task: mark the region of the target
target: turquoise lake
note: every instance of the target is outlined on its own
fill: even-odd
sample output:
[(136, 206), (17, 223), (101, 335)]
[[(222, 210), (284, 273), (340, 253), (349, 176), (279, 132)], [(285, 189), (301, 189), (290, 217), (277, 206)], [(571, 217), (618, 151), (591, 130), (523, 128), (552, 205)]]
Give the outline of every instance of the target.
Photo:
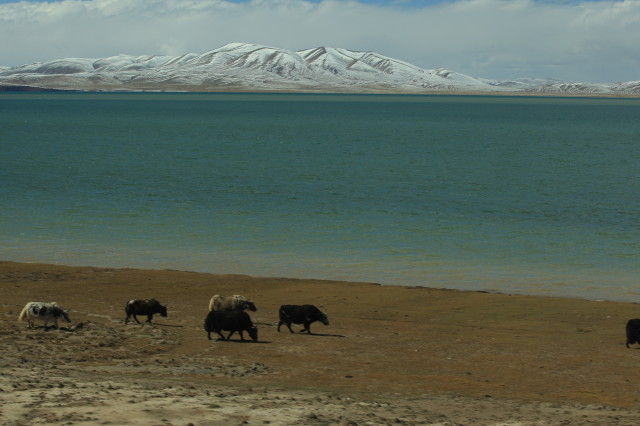
[(119, 267), (132, 267), (376, 282), (381, 284), (435, 287), (640, 302), (640, 99), (452, 96), (244, 94), (202, 94), (0, 93), (0, 260)]

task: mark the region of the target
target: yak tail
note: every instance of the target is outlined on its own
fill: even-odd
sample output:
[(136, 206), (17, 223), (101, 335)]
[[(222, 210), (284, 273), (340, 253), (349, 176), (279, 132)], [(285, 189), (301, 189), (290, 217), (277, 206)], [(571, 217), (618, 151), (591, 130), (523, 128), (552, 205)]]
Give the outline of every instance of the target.
[(19, 321), (23, 321), (26, 318), (27, 314), (27, 305), (25, 305), (25, 306), (22, 310), (18, 318)]

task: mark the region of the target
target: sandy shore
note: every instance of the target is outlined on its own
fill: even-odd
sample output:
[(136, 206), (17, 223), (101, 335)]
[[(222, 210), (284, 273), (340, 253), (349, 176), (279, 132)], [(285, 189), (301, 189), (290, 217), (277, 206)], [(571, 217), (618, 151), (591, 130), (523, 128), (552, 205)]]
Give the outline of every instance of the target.
[[(635, 425), (640, 415), (640, 397), (636, 369), (640, 351), (625, 348), (624, 325), (629, 318), (640, 317), (638, 304), (521, 296), (356, 283), (204, 274), (174, 271), (152, 271), (0, 262), (0, 332), (3, 355), (0, 360), (0, 420), (6, 425), (57, 424), (251, 424), (303, 424), (552, 425), (564, 424)], [(201, 327), (210, 297), (215, 294), (243, 294), (255, 301), (258, 311), (251, 314), (259, 329), (259, 342), (209, 341)], [(313, 335), (275, 331), (279, 305), (313, 303), (329, 314), (331, 325), (313, 324)], [(30, 329), (16, 318), (27, 301), (57, 301), (73, 319), (58, 330)], [(123, 325), (126, 300), (151, 297), (168, 305), (169, 317), (156, 319), (154, 326)]]

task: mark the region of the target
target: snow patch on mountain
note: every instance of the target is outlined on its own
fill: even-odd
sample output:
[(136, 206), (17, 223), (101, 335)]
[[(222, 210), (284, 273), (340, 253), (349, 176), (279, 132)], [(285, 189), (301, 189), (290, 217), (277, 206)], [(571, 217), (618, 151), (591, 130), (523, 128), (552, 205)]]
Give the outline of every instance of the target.
[(103, 58), (68, 58), (13, 67), (0, 67), (0, 85), (18, 85), (57, 89), (91, 90), (174, 91), (279, 91), (369, 93), (427, 93), (440, 92), (503, 93), (522, 92), (584, 94), (613, 94), (640, 95), (640, 82), (629, 82), (613, 84), (589, 84), (540, 79), (522, 79), (503, 81), (474, 78), (445, 68), (426, 70), (406, 62), (371, 52), (360, 52), (342, 48), (318, 47), (295, 52), (278, 48), (246, 43), (230, 43), (202, 54), (190, 53), (179, 56), (140, 56), (120, 55)]

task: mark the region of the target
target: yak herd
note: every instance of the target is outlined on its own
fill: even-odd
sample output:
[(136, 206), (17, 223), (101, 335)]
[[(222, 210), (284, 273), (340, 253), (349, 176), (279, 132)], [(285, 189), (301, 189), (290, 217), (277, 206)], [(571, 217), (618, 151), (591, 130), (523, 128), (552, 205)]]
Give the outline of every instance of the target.
[[(215, 332), (223, 340), (228, 340), (236, 331), (244, 342), (244, 332), (247, 332), (253, 341), (258, 341), (258, 331), (247, 311), (256, 311), (257, 309), (254, 302), (240, 295), (227, 296), (215, 295), (211, 298), (209, 305), (209, 312), (204, 321), (204, 329), (207, 333), (207, 337), (211, 340), (211, 333)], [(278, 310), (279, 321), (277, 327), (278, 332), (284, 323), (292, 334), (291, 324), (302, 324), (304, 328), (300, 331), (311, 334), (310, 325), (317, 321), (329, 326), (328, 316), (313, 305), (308, 304), (304, 305), (282, 305)], [(55, 302), (28, 302), (19, 315), (18, 321), (27, 320), (29, 328), (34, 328), (34, 320), (38, 319), (44, 322), (45, 331), (49, 329), (48, 325), (51, 321), (54, 327), (58, 329), (58, 320), (62, 319), (70, 323), (69, 315)], [(145, 323), (152, 324), (153, 315), (158, 314), (163, 317), (167, 317), (167, 306), (153, 299), (132, 299), (127, 302), (124, 309), (125, 313), (124, 325), (128, 324), (131, 318), (139, 324), (138, 315), (147, 317)], [(223, 331), (229, 333), (224, 336)]]
[[(207, 337), (211, 340), (211, 333), (215, 332), (223, 340), (228, 340), (236, 331), (244, 342), (244, 332), (247, 332), (253, 341), (258, 341), (258, 331), (247, 311), (257, 311), (254, 302), (240, 295), (226, 296), (216, 295), (211, 298), (209, 305), (209, 312), (204, 321), (204, 329), (207, 333)], [(284, 323), (292, 334), (291, 324), (302, 324), (304, 328), (300, 331), (311, 334), (310, 325), (314, 322), (319, 322), (329, 326), (328, 316), (313, 305), (282, 305), (278, 310), (279, 321), (277, 327), (278, 333)], [(28, 328), (34, 328), (34, 320), (38, 319), (44, 322), (45, 331), (49, 329), (48, 323), (52, 322), (54, 327), (58, 329), (58, 320), (70, 321), (68, 314), (55, 302), (29, 302), (24, 307), (18, 317), (19, 321), (27, 320)], [(139, 324), (138, 315), (147, 316), (146, 323), (152, 324), (153, 315), (157, 314), (167, 318), (167, 305), (162, 305), (155, 299), (134, 299), (128, 301), (125, 306), (125, 316), (124, 324), (126, 325), (132, 317)], [(640, 319), (630, 319), (626, 324), (625, 328), (627, 349), (634, 343), (640, 344)], [(228, 332), (227, 337), (221, 332)]]

